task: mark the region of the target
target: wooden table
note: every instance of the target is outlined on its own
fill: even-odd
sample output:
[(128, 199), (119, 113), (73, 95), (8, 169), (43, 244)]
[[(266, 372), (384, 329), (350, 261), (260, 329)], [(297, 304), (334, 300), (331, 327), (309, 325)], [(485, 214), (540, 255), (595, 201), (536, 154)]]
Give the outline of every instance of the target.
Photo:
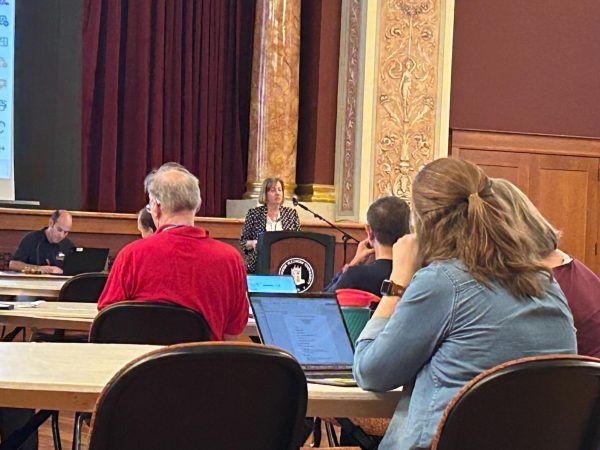
[[(9, 310), (0, 310), (0, 325), (7, 325), (16, 327), (61, 329), (73, 331), (84, 331), (88, 332), (94, 319), (98, 312), (96, 303), (62, 302), (45, 302), (35, 307), (19, 307), (29, 304), (26, 302), (4, 302), (15, 305), (15, 309)], [(258, 336), (255, 320), (250, 318), (243, 333), (246, 336)]]
[(63, 329), (73, 331), (89, 331), (94, 318), (98, 312), (96, 303), (60, 302), (44, 302), (35, 307), (21, 307), (29, 305), (29, 302), (4, 302), (15, 305), (15, 309), (9, 310), (0, 310), (0, 325), (5, 325), (17, 327)]
[[(153, 346), (106, 344), (16, 343), (0, 343), (0, 406), (88, 412), (92, 411), (100, 392), (116, 372), (128, 362), (148, 352), (161, 347)], [(401, 390), (384, 393), (367, 392), (355, 387), (336, 387), (308, 383), (308, 416), (331, 417), (357, 416), (364, 417), (391, 417), (396, 405), (402, 394)]]
[(0, 295), (24, 295), (48, 298), (57, 298), (60, 291), (64, 283), (71, 278), (70, 276), (50, 275), (35, 275), (25, 274), (18, 272), (14, 272), (0, 271)]

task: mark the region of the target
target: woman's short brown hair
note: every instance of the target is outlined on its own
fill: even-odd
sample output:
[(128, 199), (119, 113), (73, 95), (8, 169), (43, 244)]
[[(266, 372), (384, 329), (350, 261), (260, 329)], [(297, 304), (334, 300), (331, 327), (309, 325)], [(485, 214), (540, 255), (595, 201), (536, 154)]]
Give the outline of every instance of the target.
[(278, 183), (280, 183), (282, 188), (282, 194), (285, 199), (285, 186), (283, 180), (277, 177), (269, 177), (264, 180), (262, 184), (258, 201), (262, 205), (266, 204), (266, 196), (268, 191), (274, 186)]
[[(452, 158), (441, 158), (426, 165), (416, 176), (413, 183), (413, 204), (420, 252), (426, 264), (435, 260), (459, 259), (474, 278), (485, 284), (495, 281), (507, 289), (516, 297), (541, 296), (552, 276), (537, 255), (533, 241), (516, 223), (505, 202), (493, 192), (491, 181), (480, 168), (469, 162)], [(539, 275), (545, 273), (545, 278)]]
[(151, 213), (144, 206), (138, 213), (138, 221), (141, 226), (146, 229), (152, 230), (152, 232), (156, 232), (156, 226), (153, 220)]

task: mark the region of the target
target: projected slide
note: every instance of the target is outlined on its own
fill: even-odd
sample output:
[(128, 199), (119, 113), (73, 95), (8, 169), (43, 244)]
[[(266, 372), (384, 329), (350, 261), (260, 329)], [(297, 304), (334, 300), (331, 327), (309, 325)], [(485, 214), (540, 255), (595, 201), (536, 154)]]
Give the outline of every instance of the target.
[(13, 173), (13, 114), (14, 84), (14, 40), (15, 2), (18, 0), (0, 0), (0, 179), (12, 179)]

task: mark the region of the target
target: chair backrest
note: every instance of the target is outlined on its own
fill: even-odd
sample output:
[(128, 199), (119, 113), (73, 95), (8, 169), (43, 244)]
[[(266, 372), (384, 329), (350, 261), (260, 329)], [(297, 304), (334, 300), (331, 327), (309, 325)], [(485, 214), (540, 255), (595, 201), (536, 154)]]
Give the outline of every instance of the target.
[(74, 276), (65, 282), (60, 291), (58, 297), (58, 301), (72, 301), (93, 303), (97, 302), (103, 290), (109, 274), (102, 272), (91, 272), (89, 273), (84, 273)]
[(105, 387), (96, 405), (93, 417), (89, 450), (115, 450), (139, 448), (149, 450), (179, 449), (246, 450), (285, 450), (298, 449), (302, 442), (302, 426), (307, 404), (307, 389), (305, 376), (297, 361), (288, 353), (280, 349), (255, 344), (196, 343), (173, 346), (150, 353), (126, 365)]
[(188, 308), (171, 303), (155, 301), (150, 302), (142, 301), (127, 301), (111, 305), (101, 311), (94, 320), (90, 330), (89, 341), (97, 343), (120, 343), (166, 345), (170, 345), (187, 342), (195, 342), (211, 340), (211, 331), (209, 325), (201, 314)]
[(432, 450), (507, 450), (543, 449), (548, 450), (597, 450), (600, 446), (600, 359), (573, 355), (548, 355), (538, 357), (524, 358), (499, 365), (477, 376), (458, 393), (447, 407), (439, 426), (432, 446)]
[(372, 311), (367, 307), (356, 307), (342, 306), (341, 309), (353, 346), (356, 342), (366, 324), (370, 319)]

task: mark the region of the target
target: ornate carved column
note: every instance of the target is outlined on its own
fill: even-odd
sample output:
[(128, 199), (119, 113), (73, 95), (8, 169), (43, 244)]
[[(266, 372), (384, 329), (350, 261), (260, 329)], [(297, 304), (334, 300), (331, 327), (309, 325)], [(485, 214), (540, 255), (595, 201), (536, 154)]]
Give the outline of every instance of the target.
[(362, 66), (365, 62), (364, 51), (364, 34), (361, 30), (366, 29), (366, 9), (367, 5), (359, 0), (343, 0), (342, 6), (339, 74), (338, 89), (338, 123), (336, 141), (336, 160), (335, 183), (337, 190), (337, 217), (342, 218), (358, 219), (358, 192), (360, 188), (358, 169), (360, 165), (360, 141), (362, 133), (362, 103), (361, 98), (364, 79)]
[(379, 14), (380, 25), (378, 43), (379, 49), (376, 102), (376, 121), (374, 141), (374, 165), (373, 198), (391, 194), (409, 199), (413, 176), (421, 167), (435, 158), (447, 154), (447, 137), (449, 106), (449, 78), (446, 86), (442, 81), (450, 66), (451, 47), (445, 46), (444, 42), (452, 37), (451, 18), (449, 31), (447, 14), (453, 14), (453, 2), (441, 0), (383, 0)]
[(454, 0), (384, 0), (364, 2), (360, 0), (343, 0), (341, 50), (335, 183), (338, 190), (337, 218), (363, 219), (369, 205), (375, 198), (392, 194), (409, 199), (412, 179), (421, 166), (435, 158), (447, 155), (448, 141), (450, 86)]
[(300, 0), (257, 0), (254, 42), (248, 166), (248, 180), (244, 198), (257, 198), (262, 180), (269, 176), (280, 176), (286, 183), (286, 193), (291, 197), (295, 188), (298, 111), (300, 34)]

